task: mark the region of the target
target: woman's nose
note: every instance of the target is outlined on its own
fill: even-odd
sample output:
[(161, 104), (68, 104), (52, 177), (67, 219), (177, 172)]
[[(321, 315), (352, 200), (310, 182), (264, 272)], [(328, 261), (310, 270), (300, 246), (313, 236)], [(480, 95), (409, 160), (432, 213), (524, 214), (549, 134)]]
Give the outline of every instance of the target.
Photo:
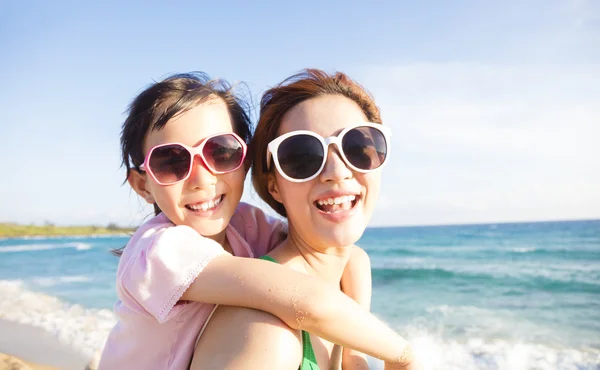
[(330, 146), (328, 150), (326, 163), (320, 176), (323, 181), (330, 181), (339, 182), (346, 179), (351, 178), (353, 174), (352, 170), (349, 168), (341, 157), (341, 155), (338, 151), (334, 146)]

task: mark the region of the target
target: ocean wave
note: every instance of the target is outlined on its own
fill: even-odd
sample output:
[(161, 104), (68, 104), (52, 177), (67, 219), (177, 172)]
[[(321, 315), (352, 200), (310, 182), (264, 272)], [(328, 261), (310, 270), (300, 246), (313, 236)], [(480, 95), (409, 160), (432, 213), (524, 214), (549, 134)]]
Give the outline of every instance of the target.
[(75, 283), (88, 282), (92, 280), (89, 276), (81, 275), (71, 275), (72, 276), (37, 277), (31, 278), (31, 282), (37, 285), (47, 287), (54, 286), (62, 284), (68, 284)]
[[(433, 316), (427, 318), (428, 326), (424, 326), (416, 319), (407, 325), (393, 327), (410, 341), (417, 355), (429, 370), (446, 369), (450, 370), (493, 369), (525, 370), (542, 369), (591, 370), (600, 368), (600, 350), (596, 348), (572, 348), (556, 347), (520, 340), (501, 339), (471, 335), (462, 338), (448, 336), (448, 331), (436, 330), (435, 317), (447, 317), (454, 314), (473, 316), (496, 316), (491, 312), (472, 306), (452, 306), (442, 305), (428, 308), (425, 313)], [(110, 331), (116, 322), (116, 316), (108, 309), (88, 309), (79, 305), (71, 305), (54, 297), (25, 289), (22, 280), (0, 281), (0, 318), (39, 327), (53, 334), (62, 341), (90, 355), (101, 349)], [(383, 369), (382, 362), (369, 357), (370, 369)]]
[(546, 247), (515, 247), (508, 250), (509, 253), (518, 254), (533, 255), (542, 257), (543, 256), (573, 259), (580, 260), (600, 260), (600, 250), (592, 250), (579, 248), (561, 247), (550, 248)]
[(372, 247), (368, 249), (368, 253), (376, 255), (395, 256), (406, 256), (423, 255), (422, 251), (418, 251), (411, 249), (399, 248), (391, 246), (389, 247)]
[(364, 245), (364, 249), (373, 257), (397, 257), (406, 256), (429, 257), (445, 258), (459, 255), (466, 260), (497, 258), (518, 259), (536, 257), (548, 259), (559, 258), (579, 261), (584, 260), (591, 260), (600, 261), (600, 250), (596, 247), (590, 247), (579, 245), (577, 247), (567, 246), (517, 245), (508, 246), (479, 244), (475, 245), (437, 245), (431, 244), (415, 246), (414, 245), (399, 247), (391, 245), (378, 245), (374, 244)]
[[(465, 341), (445, 340), (434, 334), (429, 333), (407, 334), (407, 336), (417, 356), (428, 370), (488, 370), (496, 369), (519, 370), (550, 369), (573, 370), (596, 370), (600, 368), (600, 351), (593, 349), (582, 349), (554, 348), (538, 344), (515, 341), (490, 340), (479, 338), (472, 338)], [(381, 370), (384, 368), (381, 361), (370, 358), (369, 361), (371, 369)]]
[[(581, 344), (577, 345), (569, 341), (561, 343), (553, 342), (540, 342), (532, 332), (542, 333), (547, 328), (539, 327), (527, 321), (518, 320), (519, 316), (512, 312), (502, 312), (474, 306), (437, 305), (425, 309), (422, 315), (414, 318), (408, 323), (391, 326), (411, 343), (418, 357), (429, 370), (447, 369), (451, 370), (490, 369), (522, 370), (545, 369), (584, 370), (600, 369), (600, 346)], [(379, 360), (370, 359), (371, 369), (383, 369), (383, 365)], [(471, 321), (475, 316), (482, 328), (476, 330)]]
[(69, 243), (73, 245), (76, 250), (87, 250), (91, 249), (91, 244), (87, 243)]
[(127, 233), (115, 233), (113, 234), (106, 234), (72, 235), (37, 235), (29, 236), (7, 237), (0, 237), (0, 241), (8, 241), (31, 240), (45, 240), (68, 239), (105, 239), (122, 238), (126, 237), (127, 238), (131, 237), (131, 234)]
[(77, 250), (88, 250), (92, 248), (91, 244), (86, 243), (72, 242), (74, 243), (56, 244), (34, 244), (14, 245), (10, 246), (0, 247), (0, 253), (14, 253), (21, 252), (44, 251), (58, 249), (69, 248), (73, 248)]
[(60, 341), (77, 349), (87, 355), (91, 356), (103, 347), (108, 334), (116, 322), (116, 317), (112, 311), (105, 309), (91, 309), (78, 305), (68, 304), (55, 297), (40, 293), (31, 291), (25, 288), (22, 280), (0, 280), (0, 296), (4, 298), (0, 302), (0, 318), (11, 321), (39, 327), (55, 335)]
[(511, 249), (512, 252), (519, 253), (524, 253), (535, 252), (537, 249), (534, 247), (521, 247), (519, 248), (515, 248)]
[(484, 266), (474, 265), (467, 268), (438, 267), (434, 264), (409, 267), (408, 264), (401, 266), (373, 266), (372, 273), (374, 283), (383, 282), (387, 283), (398, 280), (436, 280), (463, 281), (471, 284), (478, 282), (484, 284), (505, 286), (510, 285), (529, 285), (541, 290), (556, 292), (561, 291), (598, 293), (600, 289), (600, 280), (596, 277), (590, 275), (594, 271), (550, 271), (542, 269), (519, 269), (492, 271)]
[[(411, 279), (430, 279), (439, 278), (443, 279), (456, 277), (461, 275), (449, 270), (434, 267), (426, 268), (374, 268), (372, 270), (373, 279), (388, 280)], [(466, 277), (474, 277), (470, 275), (463, 275)]]

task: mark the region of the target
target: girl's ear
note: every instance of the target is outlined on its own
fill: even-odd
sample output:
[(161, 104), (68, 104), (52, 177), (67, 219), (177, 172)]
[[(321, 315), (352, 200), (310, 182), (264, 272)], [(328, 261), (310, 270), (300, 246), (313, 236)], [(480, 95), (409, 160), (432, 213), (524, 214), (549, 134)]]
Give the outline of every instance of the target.
[(269, 174), (268, 175), (268, 190), (271, 195), (277, 202), (282, 203), (282, 198), (280, 193), (279, 192), (277, 182), (275, 176), (271, 173)]
[(133, 190), (149, 204), (154, 204), (155, 201), (151, 193), (146, 189), (147, 181), (147, 175), (145, 172), (141, 172), (135, 169), (131, 169), (127, 180)]
[(251, 161), (247, 158), (244, 159), (244, 165), (243, 163), (245, 172), (246, 176), (247, 174), (250, 169), (251, 165)]

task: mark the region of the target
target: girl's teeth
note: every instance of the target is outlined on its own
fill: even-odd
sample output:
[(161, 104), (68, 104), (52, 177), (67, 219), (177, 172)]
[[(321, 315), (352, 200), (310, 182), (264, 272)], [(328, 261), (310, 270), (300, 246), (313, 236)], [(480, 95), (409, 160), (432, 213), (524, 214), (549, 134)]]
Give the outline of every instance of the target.
[(222, 196), (220, 197), (200, 204), (192, 205), (188, 206), (193, 210), (199, 210), (206, 211), (215, 207), (219, 204), (222, 198)]

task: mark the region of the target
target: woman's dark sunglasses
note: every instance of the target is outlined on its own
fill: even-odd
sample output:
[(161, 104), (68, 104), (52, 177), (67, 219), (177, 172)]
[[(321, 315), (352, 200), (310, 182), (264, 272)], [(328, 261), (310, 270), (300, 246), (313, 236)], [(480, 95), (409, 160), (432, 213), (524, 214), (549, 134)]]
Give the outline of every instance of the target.
[(269, 168), (271, 159), (280, 174), (286, 179), (293, 182), (303, 182), (312, 180), (320, 174), (326, 164), (328, 148), (331, 144), (336, 145), (343, 160), (351, 169), (358, 172), (365, 173), (378, 169), (386, 162), (390, 152), (390, 142), (391, 132), (389, 128), (380, 124), (367, 122), (346, 128), (339, 135), (325, 138), (311, 131), (300, 130), (287, 133), (275, 139), (268, 144), (267, 157), (267, 168)]

